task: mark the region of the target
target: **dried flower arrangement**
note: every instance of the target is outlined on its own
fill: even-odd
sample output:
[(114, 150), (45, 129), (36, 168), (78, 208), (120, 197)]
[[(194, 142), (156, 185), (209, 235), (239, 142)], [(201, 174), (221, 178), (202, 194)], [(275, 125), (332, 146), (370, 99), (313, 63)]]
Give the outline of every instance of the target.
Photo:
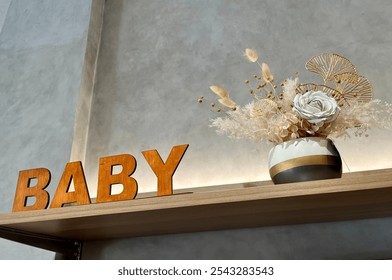
[[(252, 49), (246, 49), (244, 55), (248, 61), (257, 64), (261, 75), (254, 75), (254, 82), (246, 81), (253, 99), (250, 103), (242, 107), (233, 100), (226, 89), (220, 86), (210, 86), (211, 91), (217, 95), (220, 105), (214, 103), (210, 104), (217, 112), (225, 113), (225, 117), (218, 117), (211, 120), (211, 127), (215, 127), (218, 133), (225, 134), (233, 138), (243, 138), (258, 141), (262, 140), (276, 144), (296, 138), (313, 136), (322, 137), (334, 137), (349, 136), (348, 129), (354, 129), (354, 136), (368, 136), (367, 131), (370, 127), (375, 126), (388, 129), (392, 129), (392, 104), (387, 103), (380, 100), (373, 100), (373, 93), (371, 84), (367, 78), (358, 74), (354, 66), (348, 59), (333, 53), (326, 53), (314, 56), (305, 65), (306, 69), (321, 76), (323, 83), (319, 84), (312, 83), (300, 84), (298, 78), (288, 78), (280, 84), (281, 92), (275, 82), (268, 64), (259, 62), (259, 57), (256, 51)], [(204, 103), (204, 97), (200, 97), (198, 103)]]

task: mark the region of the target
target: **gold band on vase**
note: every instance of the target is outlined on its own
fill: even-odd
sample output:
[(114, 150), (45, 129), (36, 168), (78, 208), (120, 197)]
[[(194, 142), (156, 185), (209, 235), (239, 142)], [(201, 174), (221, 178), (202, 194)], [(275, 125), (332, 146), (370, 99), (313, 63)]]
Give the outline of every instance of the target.
[(303, 166), (316, 165), (335, 165), (339, 159), (338, 157), (329, 155), (312, 155), (310, 156), (298, 157), (281, 162), (273, 166), (269, 169), (269, 171), (271, 178), (275, 177), (278, 174), (287, 170), (294, 168)]

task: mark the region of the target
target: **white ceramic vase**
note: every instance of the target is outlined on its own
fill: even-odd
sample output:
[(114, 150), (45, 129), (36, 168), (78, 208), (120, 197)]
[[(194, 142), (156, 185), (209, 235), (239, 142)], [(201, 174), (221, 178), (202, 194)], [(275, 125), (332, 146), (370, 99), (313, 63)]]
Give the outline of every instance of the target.
[(342, 174), (342, 164), (340, 154), (331, 140), (320, 137), (305, 137), (288, 141), (278, 144), (270, 150), (269, 157), (269, 171), (272, 181), (276, 184), (328, 179), (336, 178), (340, 178)]

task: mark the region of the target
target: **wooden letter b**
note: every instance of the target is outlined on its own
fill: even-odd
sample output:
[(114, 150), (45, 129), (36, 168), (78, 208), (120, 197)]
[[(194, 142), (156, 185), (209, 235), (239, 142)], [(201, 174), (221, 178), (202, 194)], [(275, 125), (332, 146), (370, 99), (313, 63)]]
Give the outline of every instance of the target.
[[(24, 170), (19, 172), (19, 176), (15, 195), (13, 207), (13, 212), (36, 210), (44, 209), (48, 206), (50, 197), (48, 192), (44, 189), (49, 185), (51, 177), (50, 171), (45, 168), (35, 168), (37, 169)], [(27, 206), (27, 201), (28, 197), (35, 197), (36, 201), (33, 205)], [(37, 179), (37, 184), (34, 186), (30, 186), (31, 180), (33, 179)]]
[[(130, 177), (134, 172), (136, 168), (136, 160), (132, 155), (128, 154), (119, 155), (106, 157), (100, 159), (100, 164), (99, 168), (98, 181), (97, 196), (96, 201), (97, 203), (124, 200), (130, 200), (135, 198), (137, 194), (138, 188), (137, 182), (134, 178)], [(123, 190), (121, 193), (112, 195), (111, 192), (111, 187), (115, 184), (123, 184)], [(118, 174), (113, 174), (113, 167), (118, 165), (122, 166), (122, 171)]]

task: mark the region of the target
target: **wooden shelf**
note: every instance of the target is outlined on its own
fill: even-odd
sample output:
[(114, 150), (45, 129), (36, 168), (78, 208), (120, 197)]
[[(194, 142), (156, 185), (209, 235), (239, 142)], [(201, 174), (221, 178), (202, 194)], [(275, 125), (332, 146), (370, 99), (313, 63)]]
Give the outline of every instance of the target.
[(351, 220), (392, 216), (392, 169), (386, 169), (344, 174), (342, 179), (324, 180), (290, 184), (274, 185), (269, 181), (264, 182), (180, 190), (175, 195), (162, 197), (140, 195), (138, 199), (126, 201), (85, 205), (35, 211), (0, 214), (0, 237), (60, 253), (64, 258), (79, 259), (83, 241), (190, 232), (283, 225)]
[(199, 188), (190, 190), (182, 190), (183, 193), (170, 196), (142, 198), (128, 201), (94, 204), (25, 212), (0, 214), (0, 226), (7, 229), (70, 240), (84, 241), (165, 234), (254, 227), (351, 220), (392, 216), (392, 169), (361, 172), (344, 174), (344, 178), (291, 184), (275, 185), (269, 182), (222, 187)]

